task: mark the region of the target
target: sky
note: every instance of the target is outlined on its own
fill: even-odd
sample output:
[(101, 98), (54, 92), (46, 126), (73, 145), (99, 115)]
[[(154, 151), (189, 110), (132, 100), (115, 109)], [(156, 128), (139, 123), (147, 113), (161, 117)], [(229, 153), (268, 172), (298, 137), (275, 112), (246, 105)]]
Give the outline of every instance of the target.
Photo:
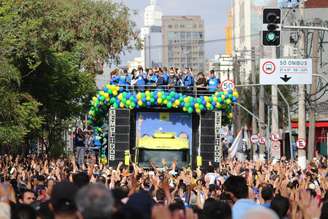
[[(163, 15), (175, 15), (180, 16), (193, 15), (197, 15), (201, 16), (204, 21), (205, 27), (205, 41), (209, 40), (225, 39), (225, 34), (224, 29), (226, 25), (227, 21), (227, 16), (230, 9), (232, 5), (232, 0), (157, 0), (157, 4), (161, 8)], [(136, 22), (138, 30), (143, 24), (143, 20), (144, 8), (149, 4), (150, 0), (115, 0), (119, 2), (122, 2), (130, 8), (138, 13), (133, 19)], [(206, 43), (205, 48), (206, 58), (213, 58), (215, 54), (223, 53), (225, 48), (225, 44), (224, 40), (218, 42)], [(127, 61), (131, 60), (135, 57), (140, 56), (140, 52), (135, 51), (130, 54), (128, 54), (122, 58), (122, 64), (125, 65)]]

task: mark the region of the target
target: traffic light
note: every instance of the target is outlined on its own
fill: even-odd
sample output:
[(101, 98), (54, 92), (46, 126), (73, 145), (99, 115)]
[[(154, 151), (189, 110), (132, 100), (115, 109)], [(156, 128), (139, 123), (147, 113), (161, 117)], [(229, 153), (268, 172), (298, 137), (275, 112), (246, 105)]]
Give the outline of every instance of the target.
[(279, 26), (281, 22), (281, 9), (277, 8), (268, 8), (263, 10), (263, 24), (267, 24), (267, 30), (264, 30), (262, 36), (262, 42), (264, 46), (279, 46), (280, 44), (280, 26)]

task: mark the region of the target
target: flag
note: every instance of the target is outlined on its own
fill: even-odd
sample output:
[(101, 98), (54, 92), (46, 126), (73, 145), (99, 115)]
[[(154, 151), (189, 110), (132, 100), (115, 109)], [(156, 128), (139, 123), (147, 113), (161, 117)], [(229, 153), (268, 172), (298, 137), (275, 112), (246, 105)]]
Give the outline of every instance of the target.
[(235, 157), (238, 150), (241, 146), (243, 142), (242, 139), (243, 134), (242, 130), (240, 130), (237, 136), (231, 146), (228, 150), (228, 154), (229, 154), (228, 156), (230, 159)]

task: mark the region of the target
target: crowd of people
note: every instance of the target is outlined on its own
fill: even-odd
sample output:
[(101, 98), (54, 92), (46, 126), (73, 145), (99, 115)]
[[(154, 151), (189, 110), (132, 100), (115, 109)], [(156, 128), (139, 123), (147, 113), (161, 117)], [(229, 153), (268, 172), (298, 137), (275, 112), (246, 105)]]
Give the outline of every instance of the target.
[(213, 164), (209, 162), (206, 166), (193, 170), (187, 167), (179, 169), (174, 161), (169, 167), (164, 159), (161, 167), (157, 167), (151, 162), (148, 168), (142, 168), (133, 163), (127, 166), (120, 162), (116, 168), (97, 164), (96, 159), (93, 155), (81, 165), (78, 165), (75, 157), (52, 159), (45, 156), (28, 155), (24, 157), (20, 156), (2, 155), (0, 159), (0, 219), (53, 219), (108, 219), (112, 218), (123, 219), (226, 219), (286, 219), (321, 219), (328, 218), (328, 171), (326, 158), (315, 159), (309, 163), (307, 169), (301, 170), (294, 161), (288, 161), (283, 158), (278, 163), (254, 161), (246, 161), (242, 162), (234, 160), (224, 161), (219, 164)]
[(136, 87), (139, 89), (143, 89), (146, 87), (156, 87), (179, 88), (185, 88), (189, 89), (195, 87), (200, 90), (208, 89), (211, 92), (215, 92), (220, 84), (220, 79), (215, 76), (214, 70), (210, 70), (207, 77), (205, 75), (203, 72), (198, 72), (196, 80), (194, 77), (194, 73), (192, 72), (192, 68), (186, 68), (183, 70), (176, 68), (167, 68), (165, 67), (161, 68), (155, 67), (144, 70), (140, 65), (137, 70), (133, 69), (130, 73), (127, 69), (122, 70), (116, 69), (111, 72), (111, 79), (110, 83), (115, 85)]

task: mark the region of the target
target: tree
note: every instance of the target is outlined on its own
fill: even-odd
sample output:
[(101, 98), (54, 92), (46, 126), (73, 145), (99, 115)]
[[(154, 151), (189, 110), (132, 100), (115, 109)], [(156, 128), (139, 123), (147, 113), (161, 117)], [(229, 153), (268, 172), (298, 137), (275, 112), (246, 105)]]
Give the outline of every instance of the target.
[(15, 146), (23, 142), (25, 136), (30, 133), (34, 130), (40, 128), (42, 121), (42, 117), (37, 115), (40, 104), (33, 99), (29, 94), (25, 93), (19, 92), (20, 84), (20, 75), (17, 69), (13, 66), (8, 63), (6, 59), (1, 59), (0, 62), (0, 130), (0, 145), (10, 144)]
[(90, 98), (96, 91), (94, 76), (98, 73), (102, 73), (102, 67), (104, 63), (118, 63), (121, 52), (140, 45), (134, 28), (134, 24), (130, 19), (130, 11), (126, 6), (109, 1), (75, 0), (26, 0), (22, 1), (3, 0), (0, 5), (0, 56), (4, 57), (19, 71), (21, 87), (20, 92), (30, 94), (37, 102), (41, 103), (38, 115), (44, 118), (43, 128), (48, 132), (50, 145), (61, 144), (61, 134), (66, 125), (66, 121), (73, 117), (81, 116), (86, 112)]

